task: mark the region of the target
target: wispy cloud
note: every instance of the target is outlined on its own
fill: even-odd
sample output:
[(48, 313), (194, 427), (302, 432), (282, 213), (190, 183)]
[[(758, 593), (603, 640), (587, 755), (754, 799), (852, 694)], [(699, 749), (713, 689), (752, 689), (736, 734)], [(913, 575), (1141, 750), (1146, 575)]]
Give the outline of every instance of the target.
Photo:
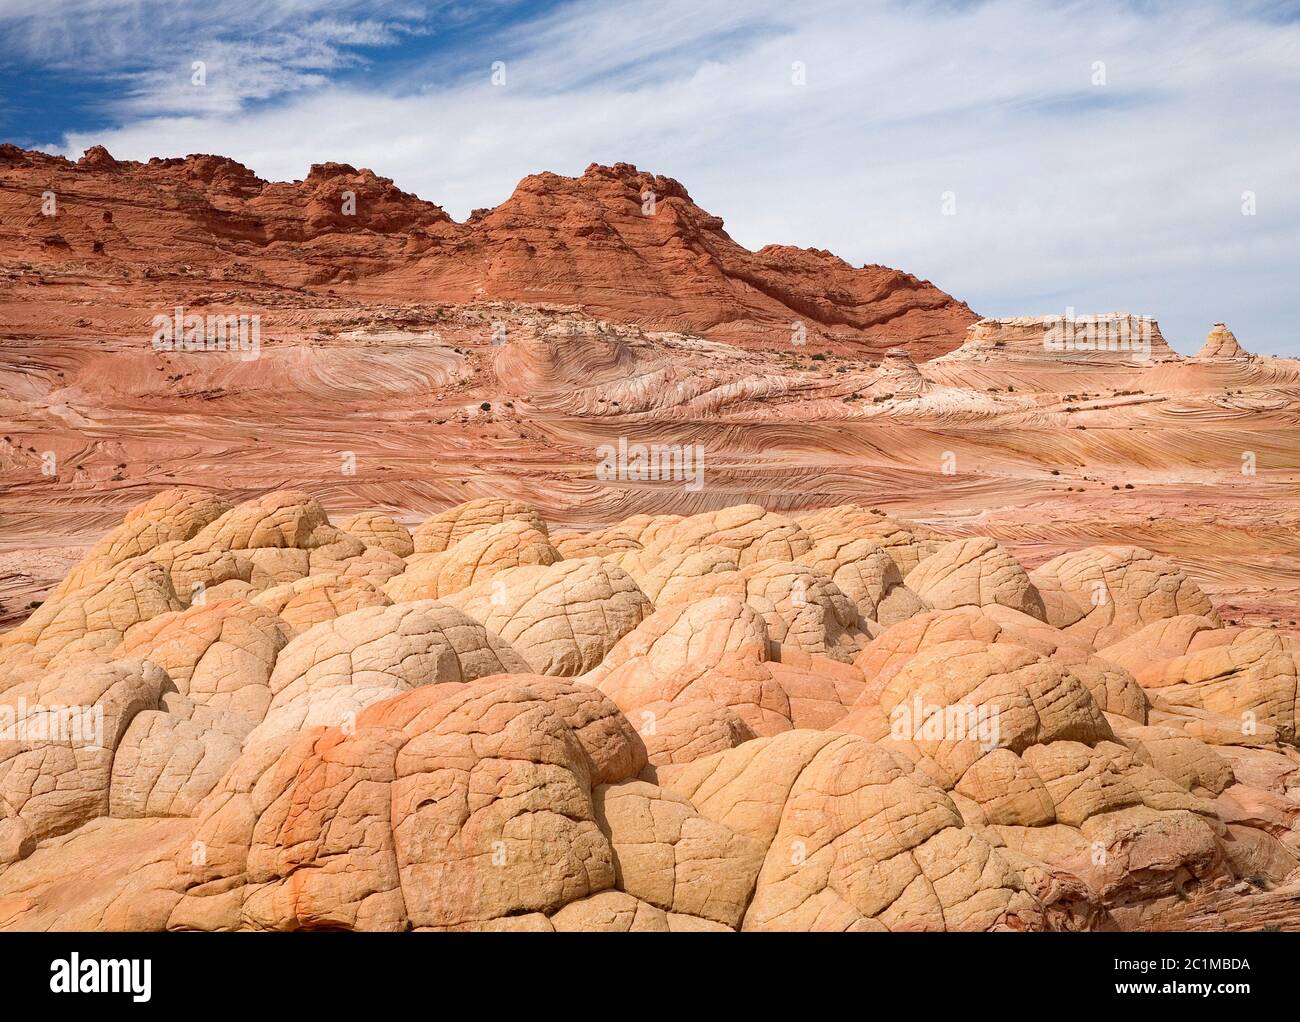
[(259, 101), (325, 85), (329, 74), (363, 63), (359, 50), (396, 46), (409, 36), (426, 33), (437, 11), (406, 3), (363, 3), (352, 0), (245, 0), (238, 5), (163, 2), (159, 0), (8, 0), (0, 5), (0, 29), (6, 36), (8, 62), (23, 58), (48, 70), (106, 82), (103, 106), (123, 120), (150, 115), (181, 113), (236, 113), (247, 101)]
[[(1214, 320), (1224, 319), (1254, 348), (1300, 354), (1294, 281), (1300, 268), (1300, 155), (1292, 124), (1300, 98), (1300, 25), (1276, 4), (1075, 2), (893, 3), (718, 3), (701, 0), (572, 3), (549, 9), (503, 4), (510, 24), (497, 27), (459, 7), (255, 0), (249, 17), (195, 23), (162, 47), (163, 65), (114, 58), (157, 4), (97, 3), (103, 38), (94, 44), (47, 39), (12, 2), (5, 10), (25, 52), (64, 62), (93, 51), (108, 72), (128, 75), (113, 130), (69, 133), (60, 146), (71, 155), (100, 142), (122, 158), (218, 151), (272, 178), (299, 178), (311, 162), (333, 159), (369, 166), (459, 215), (502, 200), (521, 176), (543, 169), (576, 174), (589, 162), (627, 161), (680, 178), (743, 244), (789, 243), (828, 248), (855, 262), (885, 262), (926, 276), (988, 314), (1124, 309), (1155, 314), (1176, 346), (1193, 349)], [(194, 59), (209, 59), (206, 97), (188, 84)], [(476, 30), (428, 45), (476, 16)], [(1241, 215), (1245, 192), (1255, 193), (1258, 215)], [(493, 61), (505, 62), (505, 85), (491, 83)], [(957, 215), (943, 215), (943, 194), (954, 194)]]

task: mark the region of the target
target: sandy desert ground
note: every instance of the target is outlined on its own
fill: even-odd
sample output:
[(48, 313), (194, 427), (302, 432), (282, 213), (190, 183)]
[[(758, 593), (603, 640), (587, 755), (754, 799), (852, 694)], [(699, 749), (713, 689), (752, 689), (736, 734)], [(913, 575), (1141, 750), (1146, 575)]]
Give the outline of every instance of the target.
[[(1178, 356), (1150, 321), (1109, 313), (1102, 325), (1144, 323), (1151, 351), (1045, 351), (1043, 317), (991, 321), (907, 273), (779, 246), (748, 253), (675, 182), (622, 165), (527, 178), (508, 201), (461, 224), (368, 171), (325, 164), (301, 182), (269, 184), (217, 156), (126, 165), (95, 149), (76, 164), (3, 145), (0, 157), (0, 614), (0, 699), (67, 696), (109, 707), (116, 745), (95, 758), (0, 744), (0, 926), (147, 928), (933, 928), (1296, 927), (1300, 918), (1300, 761), (1295, 735), (1300, 606), (1300, 360), (1249, 355), (1249, 340), (1211, 323), (1195, 357)], [(917, 733), (891, 739), (892, 711), (930, 697), (1024, 709), (992, 754)], [(257, 352), (157, 351), (154, 317), (258, 316)], [(603, 470), (601, 450), (688, 450), (702, 474), (665, 480)], [(93, 881), (60, 879), (90, 861), (114, 864)], [(644, 734), (643, 713), (669, 726)]]

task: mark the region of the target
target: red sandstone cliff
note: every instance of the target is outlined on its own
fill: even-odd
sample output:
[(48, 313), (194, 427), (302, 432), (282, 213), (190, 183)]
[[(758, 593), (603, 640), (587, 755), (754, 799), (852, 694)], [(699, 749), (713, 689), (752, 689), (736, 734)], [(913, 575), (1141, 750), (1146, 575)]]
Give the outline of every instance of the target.
[[(901, 344), (920, 360), (957, 348), (976, 315), (963, 303), (910, 274), (875, 265), (856, 268), (823, 250), (771, 245), (752, 253), (727, 236), (722, 220), (697, 207), (681, 183), (622, 164), (591, 167), (575, 179), (544, 172), (524, 179), (507, 201), (457, 224), (440, 207), (397, 189), (391, 180), (340, 163), (314, 165), (303, 182), (266, 182), (232, 159), (207, 155), (134, 162), (118, 161), (98, 146), (76, 162), (0, 145), (0, 236), (7, 259), (75, 275), (102, 276), (125, 288), (140, 275), (156, 278), (176, 275), (352, 293), (370, 300), (478, 301), (495, 299), (579, 305), (592, 315), (762, 348), (789, 348), (795, 323), (803, 323), (810, 346), (879, 353)], [(53, 192), (57, 214), (42, 215), (43, 194)]]

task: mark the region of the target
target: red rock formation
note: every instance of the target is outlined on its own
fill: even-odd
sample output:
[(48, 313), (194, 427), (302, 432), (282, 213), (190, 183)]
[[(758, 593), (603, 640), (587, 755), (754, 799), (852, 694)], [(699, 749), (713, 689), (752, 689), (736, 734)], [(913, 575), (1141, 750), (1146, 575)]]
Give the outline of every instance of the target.
[[(207, 155), (139, 162), (119, 161), (97, 146), (75, 163), (8, 145), (0, 147), (0, 237), (11, 254), (44, 269), (51, 264), (120, 279), (123, 265), (150, 268), (154, 277), (185, 273), (229, 280), (255, 280), (290, 287), (332, 286), (370, 300), (405, 300), (414, 292), (431, 301), (459, 302), (498, 299), (579, 305), (594, 316), (766, 349), (791, 349), (795, 337), (819, 349), (878, 353), (901, 344), (919, 361), (954, 349), (976, 317), (965, 304), (909, 274), (873, 264), (857, 269), (826, 251), (771, 245), (752, 253), (727, 236), (722, 221), (697, 207), (681, 183), (622, 164), (591, 167), (579, 178), (543, 173), (525, 178), (507, 201), (457, 224), (439, 207), (400, 190), (389, 180), (344, 164), (315, 164), (304, 181), (268, 183), (231, 159)], [(42, 215), (42, 196), (53, 191), (58, 212)], [(56, 233), (63, 243), (40, 243)]]

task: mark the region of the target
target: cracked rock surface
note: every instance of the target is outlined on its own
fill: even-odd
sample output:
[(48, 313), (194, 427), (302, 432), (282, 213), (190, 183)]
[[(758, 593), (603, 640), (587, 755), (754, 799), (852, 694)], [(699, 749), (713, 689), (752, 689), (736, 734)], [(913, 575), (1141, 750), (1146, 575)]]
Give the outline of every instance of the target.
[[(691, 931), (1051, 930), (1173, 926), (1213, 914), (1238, 924), (1300, 918), (1300, 761), (1296, 733), (1300, 643), (1275, 629), (1225, 626), (1207, 595), (1179, 565), (1135, 546), (1085, 547), (1028, 570), (992, 538), (943, 539), (923, 527), (850, 504), (794, 518), (749, 504), (691, 515), (640, 515), (592, 530), (551, 530), (537, 509), (504, 497), (472, 500), (410, 526), (377, 509), (334, 520), (311, 494), (282, 489), (242, 503), (173, 488), (135, 509), (84, 556), (43, 605), (0, 639), (0, 928), (14, 929)], [(1245, 878), (1260, 900), (1230, 903)]]

